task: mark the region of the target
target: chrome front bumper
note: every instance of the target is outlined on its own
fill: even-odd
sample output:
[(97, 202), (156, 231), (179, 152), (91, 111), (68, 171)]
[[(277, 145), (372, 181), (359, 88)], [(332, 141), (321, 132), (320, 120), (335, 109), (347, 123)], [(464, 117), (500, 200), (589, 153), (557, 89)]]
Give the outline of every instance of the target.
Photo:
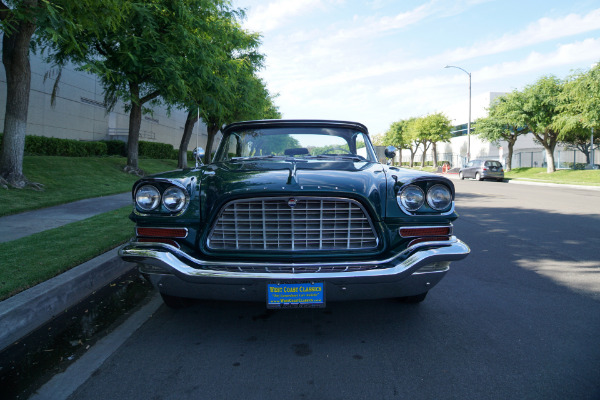
[[(470, 251), (469, 247), (454, 236), (448, 241), (419, 243), (387, 259), (365, 261), (310, 263), (293, 263), (212, 261), (195, 258), (168, 244), (132, 242), (125, 245), (118, 252), (123, 260), (138, 263), (142, 273), (146, 274), (161, 293), (182, 297), (233, 300), (264, 301), (266, 294), (266, 283), (277, 281), (320, 281), (325, 283), (327, 301), (408, 296), (420, 294), (435, 286), (448, 270), (450, 261), (457, 261), (466, 257)], [(315, 270), (315, 266), (330, 269), (337, 267), (347, 270), (332, 272), (302, 272), (308, 270)], [(358, 266), (368, 266), (372, 268), (363, 270), (353, 270)], [(284, 268), (290, 272), (276, 272), (278, 268)], [(239, 271), (232, 271), (232, 267), (239, 268)]]

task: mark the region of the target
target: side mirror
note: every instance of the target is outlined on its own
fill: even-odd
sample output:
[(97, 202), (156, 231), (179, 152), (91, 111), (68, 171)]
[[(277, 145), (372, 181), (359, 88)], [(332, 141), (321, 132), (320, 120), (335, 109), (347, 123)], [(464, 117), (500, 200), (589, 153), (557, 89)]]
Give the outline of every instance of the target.
[(388, 165), (391, 161), (391, 159), (395, 158), (397, 149), (393, 146), (389, 146), (385, 148), (385, 155), (387, 159), (388, 157)]
[(196, 161), (196, 167), (203, 165), (202, 159), (203, 159), (205, 155), (205, 151), (202, 147), (198, 147), (193, 150), (193, 156)]

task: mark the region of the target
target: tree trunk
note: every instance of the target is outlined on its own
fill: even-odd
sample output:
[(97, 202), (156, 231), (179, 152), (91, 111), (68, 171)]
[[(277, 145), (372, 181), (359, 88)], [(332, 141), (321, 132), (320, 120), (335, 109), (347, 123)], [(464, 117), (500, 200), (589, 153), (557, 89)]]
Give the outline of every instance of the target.
[(512, 159), (514, 148), (514, 147), (516, 140), (516, 136), (514, 140), (507, 141), (508, 145), (508, 150), (506, 166), (506, 172), (510, 172), (512, 168)]
[(139, 97), (140, 89), (138, 83), (130, 83), (131, 99), (132, 97), (129, 124), (128, 143), (127, 162), (127, 166), (126, 168), (132, 172), (138, 172), (139, 170), (138, 166), (139, 152), (139, 138), (142, 114), (142, 105)]
[(553, 155), (555, 146), (549, 146), (545, 144), (544, 143), (544, 147), (546, 151), (547, 169), (547, 173), (552, 173), (556, 171), (556, 169), (554, 163), (554, 157)]
[(142, 115), (142, 106), (147, 102), (156, 98), (161, 94), (158, 91), (152, 92), (141, 98), (140, 97), (140, 83), (136, 82), (129, 82), (131, 100), (131, 106), (129, 122), (128, 148), (126, 172), (133, 173), (140, 175), (145, 173), (138, 167), (139, 153), (139, 139)]
[(187, 151), (191, 137), (193, 133), (193, 129), (195, 124), (198, 120), (198, 116), (196, 112), (190, 110), (188, 113), (184, 128), (183, 134), (179, 148), (178, 159), (178, 168), (182, 169), (187, 168)]
[[(5, 32), (3, 37), (2, 60), (5, 67), (5, 72), (7, 81), (6, 108), (4, 126), (4, 135), (2, 143), (2, 151), (0, 157), (0, 176), (9, 184), (17, 188), (22, 188), (30, 184), (23, 173), (23, 162), (28, 111), (31, 77), (31, 73), (29, 57), (29, 47), (32, 36), (36, 28), (34, 23), (25, 21), (15, 25), (15, 30), (10, 34)], [(32, 7), (37, 5), (37, 1), (30, 2)]]
[(558, 141), (558, 135), (551, 131), (547, 131), (542, 138), (538, 133), (532, 132), (535, 138), (544, 148), (546, 152), (547, 169), (547, 173), (552, 173), (556, 171), (554, 163), (554, 151)]
[(433, 161), (433, 167), (436, 168), (437, 168), (438, 164), (437, 151), (437, 144), (436, 142), (432, 142)]
[(424, 150), (423, 151), (423, 155), (421, 165), (422, 168), (426, 167), (425, 166), (425, 162), (427, 150), (428, 150), (429, 146), (425, 146), (425, 143), (423, 143)]
[(220, 125), (213, 123), (211, 124), (207, 124), (207, 135), (208, 135), (207, 139), (205, 159), (205, 163), (207, 164), (211, 163), (212, 159), (211, 152), (212, 154), (212, 148), (214, 141), (214, 139), (220, 128)]

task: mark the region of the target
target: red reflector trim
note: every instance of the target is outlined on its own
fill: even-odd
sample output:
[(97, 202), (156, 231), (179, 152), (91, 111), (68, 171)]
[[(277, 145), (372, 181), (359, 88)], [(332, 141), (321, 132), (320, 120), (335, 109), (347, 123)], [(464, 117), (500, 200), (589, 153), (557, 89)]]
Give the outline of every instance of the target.
[(429, 227), (407, 228), (400, 228), (399, 232), (401, 237), (413, 237), (432, 236), (451, 235), (451, 227), (445, 226), (447, 227)]
[(188, 232), (186, 228), (158, 228), (136, 227), (136, 235), (139, 236), (152, 237), (175, 238), (185, 238)]
[(154, 238), (137, 238), (138, 243), (139, 242), (152, 243), (162, 243), (171, 245), (179, 249), (180, 245), (175, 241), (170, 239)]
[(423, 237), (416, 239), (412, 240), (408, 245), (407, 247), (413, 246), (414, 245), (418, 243), (426, 242), (441, 241), (448, 241), (450, 238), (446, 236), (441, 236), (443, 237)]

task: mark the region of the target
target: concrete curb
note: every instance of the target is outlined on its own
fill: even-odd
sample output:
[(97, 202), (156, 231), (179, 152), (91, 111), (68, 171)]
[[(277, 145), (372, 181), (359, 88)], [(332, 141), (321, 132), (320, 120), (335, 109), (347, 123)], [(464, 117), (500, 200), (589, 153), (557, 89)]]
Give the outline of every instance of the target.
[(117, 249), (113, 249), (66, 272), (7, 299), (0, 303), (0, 352), (6, 348), (56, 316), (79, 302), (93, 292), (101, 288), (128, 271), (135, 268), (134, 264), (122, 261), (117, 254)]

